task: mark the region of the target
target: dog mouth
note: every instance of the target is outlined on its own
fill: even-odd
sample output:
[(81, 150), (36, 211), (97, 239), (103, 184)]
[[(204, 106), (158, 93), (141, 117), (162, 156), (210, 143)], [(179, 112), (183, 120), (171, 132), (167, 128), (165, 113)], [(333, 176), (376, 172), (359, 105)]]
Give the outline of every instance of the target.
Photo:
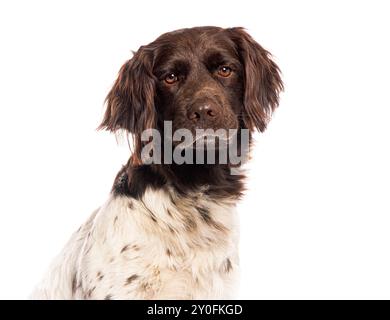
[(146, 164), (156, 163), (159, 164), (163, 163), (166, 164), (174, 163), (179, 164), (228, 164), (236, 165), (242, 161), (244, 155), (248, 149), (250, 137), (249, 130), (244, 128), (236, 129), (219, 129), (215, 130), (211, 129), (200, 129), (192, 130), (188, 129), (176, 130), (173, 133), (170, 126), (164, 126), (165, 131), (153, 130), (149, 130), (150, 136), (141, 137), (145, 143), (141, 151), (142, 161)]
[(172, 145), (181, 150), (190, 148), (198, 150), (204, 150), (223, 149), (227, 148), (232, 143), (234, 139), (237, 135), (237, 129), (232, 129), (226, 130), (222, 129), (218, 130), (219, 132), (202, 132), (205, 130), (201, 129), (199, 130), (197, 129), (194, 135), (188, 136), (184, 136), (179, 139), (174, 139), (178, 137), (174, 135), (172, 139), (171, 138)]

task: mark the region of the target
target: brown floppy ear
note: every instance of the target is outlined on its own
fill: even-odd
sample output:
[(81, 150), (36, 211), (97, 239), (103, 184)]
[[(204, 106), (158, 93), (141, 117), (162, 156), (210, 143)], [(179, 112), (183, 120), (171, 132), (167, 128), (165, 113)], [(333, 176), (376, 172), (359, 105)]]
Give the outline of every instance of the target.
[(152, 53), (142, 46), (134, 55), (133, 57), (122, 66), (119, 72), (118, 77), (106, 98), (106, 104), (107, 106), (102, 123), (100, 124), (99, 129), (105, 129), (113, 132), (119, 129), (124, 129), (131, 133), (141, 134), (143, 130), (155, 127), (155, 117), (156, 119), (154, 102), (155, 92), (155, 80), (152, 71)]
[(236, 45), (241, 62), (244, 66), (244, 107), (243, 114), (245, 125), (251, 130), (256, 128), (261, 131), (264, 131), (270, 119), (272, 113), (279, 103), (279, 93), (283, 88), (283, 84), (278, 66), (272, 61), (270, 53), (263, 48), (242, 28), (230, 28), (228, 31)]

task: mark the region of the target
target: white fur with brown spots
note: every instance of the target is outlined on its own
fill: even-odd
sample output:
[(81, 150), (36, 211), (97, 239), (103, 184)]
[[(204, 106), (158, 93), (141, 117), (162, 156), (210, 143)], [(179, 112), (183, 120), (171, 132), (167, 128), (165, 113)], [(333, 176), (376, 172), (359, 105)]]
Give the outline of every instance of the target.
[(45, 278), (32, 295), (32, 299), (220, 299), (233, 298), (238, 270), (238, 226), (235, 208), (236, 199), (228, 199), (215, 201), (207, 196), (204, 191), (181, 198), (171, 190), (153, 190), (149, 188), (139, 200), (124, 196), (112, 196), (102, 207), (94, 212), (91, 217), (73, 236), (60, 255), (53, 264)]

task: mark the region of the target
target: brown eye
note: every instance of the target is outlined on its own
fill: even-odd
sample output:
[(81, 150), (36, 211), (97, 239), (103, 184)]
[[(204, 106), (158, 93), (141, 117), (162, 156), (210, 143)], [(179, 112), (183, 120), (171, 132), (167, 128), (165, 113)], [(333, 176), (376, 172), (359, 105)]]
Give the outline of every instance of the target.
[(178, 76), (174, 73), (170, 73), (165, 77), (164, 81), (168, 84), (172, 84), (178, 81)]
[(230, 67), (226, 66), (223, 66), (219, 67), (218, 71), (218, 75), (222, 76), (223, 77), (229, 77), (231, 75), (232, 71), (232, 69)]

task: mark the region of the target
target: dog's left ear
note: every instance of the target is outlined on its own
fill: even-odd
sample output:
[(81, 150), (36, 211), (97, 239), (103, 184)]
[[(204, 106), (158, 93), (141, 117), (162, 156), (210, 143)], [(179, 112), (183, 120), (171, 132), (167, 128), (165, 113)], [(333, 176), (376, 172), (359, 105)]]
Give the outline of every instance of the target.
[(244, 67), (244, 105), (243, 116), (245, 124), (248, 128), (252, 130), (256, 128), (261, 131), (264, 131), (272, 113), (279, 103), (279, 94), (283, 89), (283, 83), (281, 79), (279, 67), (272, 61), (270, 53), (263, 48), (242, 28), (231, 28), (226, 30), (230, 33), (231, 39), (235, 42), (239, 56)]
[(144, 129), (154, 128), (155, 124), (155, 108), (154, 104), (155, 92), (155, 79), (152, 73), (152, 61), (153, 59), (151, 50), (145, 47), (141, 47), (134, 55), (133, 57), (122, 66), (115, 82), (106, 99), (107, 108), (102, 122), (98, 129), (105, 129), (114, 132), (120, 128), (136, 135), (140, 135)]

